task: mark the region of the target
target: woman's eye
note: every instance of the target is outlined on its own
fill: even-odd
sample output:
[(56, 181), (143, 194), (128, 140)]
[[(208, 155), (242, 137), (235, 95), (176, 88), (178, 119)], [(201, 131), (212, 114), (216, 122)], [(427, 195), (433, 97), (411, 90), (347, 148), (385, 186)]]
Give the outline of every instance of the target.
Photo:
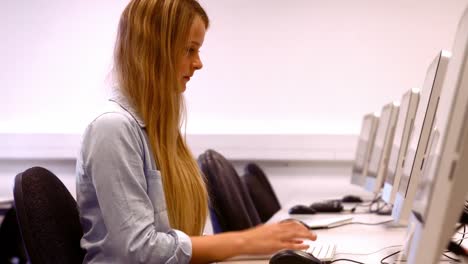
[(188, 54), (190, 55), (195, 53), (197, 51), (193, 48), (188, 48), (187, 51)]

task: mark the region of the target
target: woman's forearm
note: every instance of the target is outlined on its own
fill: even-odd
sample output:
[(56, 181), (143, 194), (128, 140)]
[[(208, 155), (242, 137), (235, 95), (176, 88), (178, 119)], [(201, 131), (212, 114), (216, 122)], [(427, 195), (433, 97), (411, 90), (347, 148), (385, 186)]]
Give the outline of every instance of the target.
[(296, 221), (287, 221), (285, 222), (259, 225), (253, 228), (235, 232), (228, 232), (216, 235), (196, 237), (190, 237), (192, 244), (192, 263), (209, 263), (224, 260), (234, 256), (248, 254), (271, 254), (282, 249), (303, 250), (309, 247), (301, 242), (305, 239), (316, 240), (316, 235), (305, 227), (304, 225)]
[(227, 232), (222, 234), (214, 235), (194, 237), (191, 237), (192, 245), (192, 256), (191, 263), (195, 264), (202, 263), (209, 263), (223, 260), (237, 255), (244, 254), (246, 245), (246, 239), (242, 236), (242, 232)]

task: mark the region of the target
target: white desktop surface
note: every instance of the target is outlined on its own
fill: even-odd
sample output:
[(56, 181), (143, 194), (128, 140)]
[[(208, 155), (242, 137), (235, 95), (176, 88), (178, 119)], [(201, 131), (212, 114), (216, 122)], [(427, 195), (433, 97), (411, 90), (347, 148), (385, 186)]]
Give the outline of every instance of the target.
[[(336, 251), (334, 259), (349, 259), (369, 264), (380, 263), (383, 258), (398, 251), (402, 250), (405, 243), (407, 230), (407, 227), (396, 226), (390, 223), (372, 226), (366, 225), (350, 224), (335, 228), (314, 230), (318, 237), (316, 243), (332, 243), (336, 244)], [(272, 217), (268, 222), (277, 222), (287, 218), (293, 218), (301, 220), (313, 220), (350, 215), (353, 216), (352, 222), (374, 223), (378, 223), (390, 220), (391, 216), (385, 216), (367, 213), (368, 207), (360, 208), (354, 213), (328, 214), (323, 213), (311, 215), (289, 215), (287, 211), (290, 207), (298, 203), (292, 203), (285, 206)], [(244, 264), (248, 263), (257, 264), (262, 264), (269, 263), (269, 259), (262, 259), (260, 260), (231, 260), (225, 261), (222, 263), (239, 264)], [(406, 257), (399, 253), (385, 260), (385, 262), (394, 263), (399, 259), (405, 264)], [(345, 209), (349, 209), (353, 206), (349, 204), (344, 204)], [(345, 260), (332, 263), (352, 263), (348, 261)], [(446, 258), (441, 257), (442, 263), (448, 263)]]
[[(350, 225), (343, 226), (330, 229), (326, 229), (314, 230), (318, 237), (316, 242), (321, 243), (333, 243), (337, 245), (335, 259), (346, 258), (359, 261), (366, 263), (379, 263), (382, 258), (403, 248), (399, 247), (386, 248), (392, 246), (404, 245), (406, 233), (406, 227), (393, 227), (387, 224), (372, 226), (350, 224)], [(286, 206), (271, 218), (270, 222), (275, 222), (287, 218), (295, 218), (300, 220), (317, 219), (321, 219), (331, 217), (343, 216), (343, 214), (326, 214), (304, 215), (288, 215)], [(356, 213), (358, 214), (345, 214), (348, 215), (353, 215), (353, 222), (358, 222), (373, 223), (382, 222), (391, 219), (389, 216), (383, 216), (371, 214)], [(269, 263), (268, 259), (258, 260), (228, 261), (224, 263)], [(353, 254), (366, 254), (375, 252), (380, 251), (370, 255), (350, 255)], [(346, 261), (339, 261), (333, 263), (350, 263)]]

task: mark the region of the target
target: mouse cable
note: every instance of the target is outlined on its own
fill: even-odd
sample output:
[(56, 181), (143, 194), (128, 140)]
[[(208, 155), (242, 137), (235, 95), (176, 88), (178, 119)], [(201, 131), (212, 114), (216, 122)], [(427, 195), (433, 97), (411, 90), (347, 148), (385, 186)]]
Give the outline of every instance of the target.
[[(462, 224), (456, 228), (455, 232), (459, 234), (462, 234), (462, 237), (459, 239), (454, 241), (450, 241), (446, 251), (444, 252), (451, 252), (457, 255), (461, 255), (462, 256), (467, 257), (468, 255), (467, 251), (463, 248), (462, 244), (467, 237), (466, 236), (466, 225)], [(463, 232), (458, 231), (463, 227)]]
[(382, 195), (378, 193), (376, 194), (375, 195), (372, 201), (374, 202), (380, 199), (381, 199)]
[(344, 261), (360, 264), (365, 264), (365, 263), (350, 259), (342, 258), (340, 259), (336, 259), (330, 262), (327, 263), (332, 263), (340, 261)]
[(452, 241), (450, 241), (448, 246), (447, 248), (448, 250), (456, 255), (464, 257), (468, 257), (468, 253), (466, 249), (457, 243)]
[[(455, 232), (456, 234), (460, 234), (462, 235), (464, 234), (468, 234), (468, 232), (466, 232), (466, 225), (462, 224), (461, 224), (455, 228)], [(459, 231), (462, 227), (464, 230), (463, 232)]]
[[(454, 241), (456, 244), (457, 242), (460, 247), (464, 240), (468, 239), (468, 237), (466, 236), (468, 233), (467, 231), (466, 233), (466, 225), (464, 224), (459, 224), (455, 229), (454, 233), (462, 235), (462, 237), (456, 240), (451, 240)], [(462, 227), (463, 228), (463, 232), (459, 231)], [(446, 252), (450, 252), (448, 249)], [(454, 239), (453, 237), (452, 239)]]
[(392, 205), (388, 203), (384, 203), (381, 207), (377, 208), (374, 213), (379, 214), (388, 214), (392, 215), (391, 214), (393, 207)]
[(381, 196), (377, 194), (372, 199), (371, 201), (367, 201), (362, 203), (358, 203), (354, 205), (351, 209), (347, 210), (348, 211), (352, 213), (354, 213), (358, 207), (370, 207), (374, 204), (381, 199)]
[[(379, 252), (385, 249), (391, 248), (394, 247), (400, 246), (402, 245), (398, 245), (396, 246), (392, 246), (381, 249), (378, 251), (372, 253), (366, 254), (359, 254), (339, 253), (334, 254), (336, 255), (340, 254), (343, 255), (371, 255)], [(340, 261), (346, 261), (356, 263), (363, 264), (365, 263), (361, 262), (355, 260), (343, 258), (338, 258), (340, 259), (336, 259), (328, 263), (332, 263)], [(382, 258), (380, 263), (383, 264), (391, 264), (387, 262), (383, 262), (387, 259), (400, 253), (401, 253), (401, 250), (400, 250), (393, 253)], [(459, 262), (461, 261), (459, 260), (449, 256), (444, 253), (442, 255), (452, 261)], [(406, 260), (402, 260), (402, 262), (406, 262)], [(447, 261), (445, 260), (440, 260), (443, 261)]]
[(344, 223), (339, 225), (333, 226), (326, 229), (330, 229), (339, 227), (347, 225), (354, 225), (352, 224), (359, 225), (366, 225), (373, 226), (380, 225), (388, 223), (393, 222), (393, 220), (388, 220), (386, 221), (374, 223), (355, 222)]
[[(380, 252), (384, 250), (396, 247), (401, 247), (404, 245), (392, 245), (394, 246), (389, 246), (378, 250), (373, 252), (364, 254), (352, 253), (340, 253), (338, 252), (334, 254), (336, 255), (344, 255), (361, 256), (369, 256)], [(355, 262), (355, 260), (346, 259), (344, 258), (339, 258), (341, 259), (337, 259), (331, 262), (332, 263), (336, 261), (349, 261), (357, 263), (362, 263), (360, 262)]]
[(383, 264), (390, 264), (386, 262), (384, 262), (384, 261), (389, 258), (400, 253), (402, 251), (400, 250), (398, 251), (397, 251), (383, 258), (380, 263)]
[[(448, 262), (452, 263), (452, 261), (459, 263), (461, 261), (457, 259), (456, 259), (446, 255), (447, 254), (442, 254), (443, 256), (447, 258), (448, 259), (442, 259), (438, 261), (443, 262), (450, 261)], [(395, 252), (391, 254), (393, 255), (386, 256), (386, 257), (382, 259), (380, 263), (387, 264), (391, 264), (387, 262), (381, 262), (388, 258), (401, 252)], [(396, 263), (407, 262), (406, 258), (401, 260), (398, 260), (398, 262), (393, 262)]]
[(373, 252), (369, 253), (352, 253), (340, 252), (336, 252), (335, 255), (344, 255), (361, 256), (367, 256), (375, 254), (387, 249), (395, 248), (396, 247), (403, 247), (403, 245), (392, 245), (394, 246), (389, 246), (385, 247)]
[(354, 205), (351, 209), (347, 210), (350, 211), (352, 213), (354, 213), (358, 207), (368, 207), (372, 205), (374, 203), (372, 202), (365, 204), (358, 204)]
[(381, 201), (381, 195), (377, 194), (369, 201), (366, 201), (362, 203), (358, 203), (357, 206), (361, 206), (364, 207), (369, 206), (379, 201), (380, 199)]
[(375, 204), (377, 204), (377, 208), (378, 207), (380, 206), (380, 202), (382, 201), (380, 197), (380, 195), (378, 198), (372, 201), (369, 205), (369, 211), (372, 212), (375, 210), (373, 209), (372, 209)]
[(447, 258), (451, 260), (456, 262), (460, 262), (460, 260), (458, 259), (453, 258), (444, 253), (442, 255)]
[[(379, 200), (375, 202), (369, 206), (369, 212), (372, 213), (378, 213), (388, 205), (390, 205), (384, 201), (385, 200), (380, 199)], [(374, 209), (371, 207), (375, 204), (377, 204), (377, 208), (375, 209)], [(381, 202), (383, 202), (383, 205), (381, 205)]]
[[(461, 261), (458, 259), (453, 258), (445, 254), (446, 253), (451, 251), (453, 253), (457, 255), (463, 255), (466, 251), (458, 244), (452, 241), (451, 240), (448, 247), (448, 251), (442, 253), (442, 255), (452, 261), (459, 262)], [(381, 259), (381, 264), (391, 264), (386, 262), (385, 261), (385, 260), (395, 255), (399, 254), (403, 250), (399, 250)], [(398, 263), (402, 262), (406, 262), (406, 260), (402, 260), (401, 257), (397, 260)], [(461, 229), (461, 226), (457, 228), (457, 230)], [(406, 244), (408, 243), (408, 239), (405, 243)], [(442, 261), (446, 261), (444, 260), (439, 260)], [(412, 233), (412, 231), (409, 232)]]
[(463, 225), (463, 232), (462, 237), (459, 241), (459, 244), (457, 245), (461, 246), (461, 245), (465, 239), (466, 231), (466, 225)]

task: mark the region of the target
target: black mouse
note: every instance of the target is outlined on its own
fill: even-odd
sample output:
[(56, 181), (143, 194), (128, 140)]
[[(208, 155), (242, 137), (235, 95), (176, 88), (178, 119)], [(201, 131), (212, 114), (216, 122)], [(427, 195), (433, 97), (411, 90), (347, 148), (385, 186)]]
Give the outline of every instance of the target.
[(325, 213), (335, 213), (342, 212), (344, 208), (341, 201), (337, 200), (329, 200), (331, 201), (318, 202), (311, 204), (310, 207), (314, 209), (316, 212)]
[(311, 254), (298, 250), (281, 250), (274, 254), (270, 259), (269, 263), (272, 264), (322, 264), (322, 262)]
[(300, 220), (292, 218), (286, 218), (288, 219), (284, 219), (279, 222), (284, 222), (293, 221), (301, 224), (308, 229), (310, 229), (310, 226), (308, 225), (304, 222)]
[(316, 212), (316, 210), (308, 206), (304, 205), (295, 205), (289, 209), (289, 214), (315, 214)]
[(362, 203), (363, 201), (359, 196), (351, 195), (347, 195), (342, 198), (342, 202), (349, 203)]

